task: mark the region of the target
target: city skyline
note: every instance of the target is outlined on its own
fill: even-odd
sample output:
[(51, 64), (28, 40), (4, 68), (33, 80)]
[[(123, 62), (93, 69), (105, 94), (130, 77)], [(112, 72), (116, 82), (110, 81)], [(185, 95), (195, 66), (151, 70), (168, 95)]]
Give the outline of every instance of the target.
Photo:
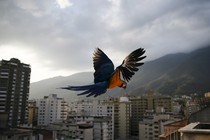
[(31, 82), (34, 82), (56, 76), (67, 76), (78, 72), (89, 71), (93, 71), (92, 59), (92, 55), (96, 47), (101, 48), (113, 61), (116, 66), (122, 63), (121, 61), (125, 58), (128, 53), (137, 48), (141, 47), (145, 48), (147, 57), (146, 61), (152, 60), (167, 54), (182, 52), (189, 52), (209, 44), (210, 29), (209, 18), (209, 12), (210, 2), (206, 1), (184, 0), (186, 1), (123, 1), (115, 0), (99, 1), (95, 0), (89, 1), (59, 0), (36, 1), (32, 0), (9, 0), (0, 2), (0, 15), (1, 19), (0, 24), (0, 47), (1, 55), (0, 59), (9, 60), (12, 58), (17, 58), (23, 62), (31, 65)]

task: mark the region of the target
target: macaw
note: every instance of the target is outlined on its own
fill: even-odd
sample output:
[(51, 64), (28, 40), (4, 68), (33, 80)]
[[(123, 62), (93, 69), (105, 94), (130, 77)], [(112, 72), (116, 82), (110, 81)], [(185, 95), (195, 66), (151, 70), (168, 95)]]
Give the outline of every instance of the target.
[(140, 63), (138, 62), (147, 57), (142, 55), (145, 53), (145, 50), (142, 48), (137, 49), (129, 54), (123, 61), (121, 65), (120, 65), (114, 69), (114, 67), (113, 63), (108, 57), (101, 49), (97, 48), (96, 48), (93, 54), (93, 64), (95, 72), (94, 73), (94, 84), (87, 85), (81, 86), (73, 86), (61, 87), (61, 89), (64, 89), (76, 91), (84, 91), (81, 93), (77, 95), (86, 95), (86, 97), (88, 97), (92, 96), (96, 97), (104, 93), (106, 93), (107, 89), (109, 89), (117, 87), (126, 88), (127, 84), (127, 83), (135, 73), (133, 72), (139, 71), (137, 67), (143, 65), (144, 63)]

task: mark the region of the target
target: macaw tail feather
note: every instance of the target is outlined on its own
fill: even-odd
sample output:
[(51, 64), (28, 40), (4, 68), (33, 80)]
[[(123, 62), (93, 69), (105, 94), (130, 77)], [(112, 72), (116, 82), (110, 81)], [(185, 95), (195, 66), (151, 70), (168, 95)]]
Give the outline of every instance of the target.
[(90, 85), (80, 86), (75, 86), (61, 87), (61, 89), (65, 89), (75, 91), (85, 91), (76, 95), (78, 95), (78, 96), (82, 95), (86, 95), (86, 97), (88, 97), (92, 96), (96, 97), (106, 92), (107, 90), (108, 83), (106, 82), (101, 82), (94, 84)]

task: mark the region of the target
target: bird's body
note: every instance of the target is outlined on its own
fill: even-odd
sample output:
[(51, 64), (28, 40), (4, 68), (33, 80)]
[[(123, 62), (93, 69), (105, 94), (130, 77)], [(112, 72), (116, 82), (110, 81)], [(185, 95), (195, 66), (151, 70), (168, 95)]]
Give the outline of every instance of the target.
[(82, 86), (74, 86), (62, 87), (62, 89), (66, 89), (76, 91), (84, 91), (81, 93), (77, 95), (87, 95), (87, 97), (92, 96), (96, 97), (104, 93), (109, 89), (117, 87), (126, 88), (127, 84), (126, 81), (128, 82), (133, 75), (136, 74), (133, 72), (139, 71), (137, 67), (142, 65), (145, 63), (137, 63), (140, 61), (146, 57), (147, 56), (142, 56), (145, 52), (145, 50), (141, 48), (138, 49), (129, 54), (123, 61), (121, 65), (119, 66), (114, 70), (114, 66), (112, 62), (103, 51), (98, 48), (97, 47), (94, 53), (93, 62), (93, 63), (95, 71), (94, 74), (94, 84)]
[(117, 68), (109, 80), (108, 88), (110, 88), (121, 87), (124, 83), (125, 85), (125, 82), (121, 80), (120, 75), (120, 70), (118, 69)]

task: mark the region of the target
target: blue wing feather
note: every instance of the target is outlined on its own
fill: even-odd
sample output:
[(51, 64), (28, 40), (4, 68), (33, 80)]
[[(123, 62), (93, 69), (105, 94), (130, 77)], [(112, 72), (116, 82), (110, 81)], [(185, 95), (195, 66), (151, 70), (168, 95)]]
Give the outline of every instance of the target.
[(93, 58), (93, 63), (95, 71), (94, 74), (94, 83), (102, 82), (103, 81), (107, 81), (111, 76), (114, 71), (114, 66), (112, 62), (104, 52), (98, 48), (96, 48), (96, 49), (93, 55), (94, 55)]
[(61, 89), (64, 89), (76, 91), (82, 91), (84, 92), (77, 94), (80, 95), (88, 95), (85, 97), (89, 97), (92, 96), (96, 97), (106, 92), (108, 84), (108, 82), (104, 81), (106, 82), (100, 82), (95, 84), (82, 86), (75, 86), (61, 87)]

